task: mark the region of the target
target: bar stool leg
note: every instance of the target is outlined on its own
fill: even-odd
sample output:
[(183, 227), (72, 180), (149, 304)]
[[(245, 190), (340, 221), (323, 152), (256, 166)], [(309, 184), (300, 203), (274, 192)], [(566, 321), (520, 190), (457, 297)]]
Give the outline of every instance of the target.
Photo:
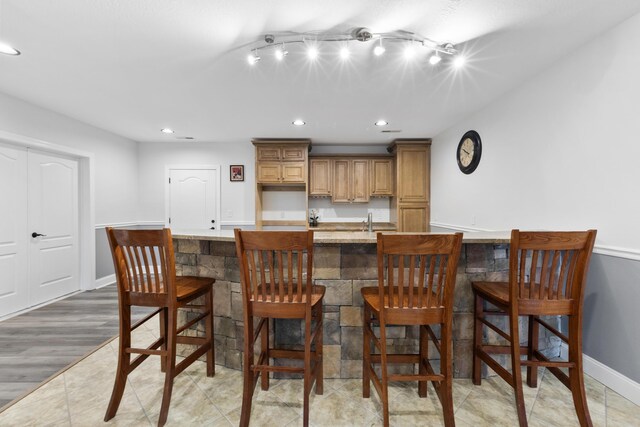
[[(422, 376), (427, 374), (426, 362), (428, 359), (428, 347), (429, 339), (427, 333), (427, 326), (423, 325), (419, 325), (419, 349), (420, 347), (419, 356), (419, 372)], [(418, 381), (418, 393), (419, 397), (427, 397), (427, 391), (428, 381)]]
[(207, 323), (205, 327), (206, 338), (210, 343), (210, 347), (206, 354), (207, 376), (212, 378), (215, 374), (215, 370), (214, 327), (213, 297), (213, 288), (205, 296), (206, 306), (206, 310), (210, 313), (205, 320)]
[(126, 352), (126, 349), (131, 347), (131, 310), (130, 306), (123, 306), (120, 312), (120, 325), (119, 346), (117, 371), (111, 398), (103, 421), (108, 421), (113, 418), (116, 414), (124, 392), (127, 378), (130, 367), (131, 354)]
[[(162, 346), (161, 344), (160, 350), (166, 351), (167, 349), (167, 307), (162, 307), (159, 312), (159, 333), (160, 337), (163, 341)], [(167, 361), (166, 357), (160, 357), (161, 372), (166, 372), (166, 361)]]
[[(536, 317), (531, 315), (530, 314), (528, 324), (528, 360), (530, 361), (535, 359), (534, 353), (538, 350), (539, 330), (539, 324), (535, 321)], [(527, 366), (527, 385), (532, 388), (537, 387), (538, 370), (538, 366)]]
[(568, 342), (569, 362), (575, 363), (575, 368), (569, 368), (569, 384), (573, 397), (574, 405), (581, 427), (592, 426), (592, 422), (589, 411), (587, 401), (584, 383), (581, 337), (581, 326), (576, 316), (569, 316), (569, 344)]
[(452, 392), (452, 349), (453, 343), (451, 330), (446, 322), (441, 324), (441, 330), (442, 336), (440, 341), (440, 345), (442, 350), (441, 359), (441, 372), (444, 376), (444, 379), (440, 387), (441, 401), (443, 408), (444, 423), (446, 427), (454, 427), (455, 425)]
[(481, 373), (481, 360), (476, 350), (482, 346), (483, 323), (479, 320), (484, 318), (483, 300), (478, 294), (474, 292), (474, 330), (473, 353), (472, 376), (472, 381), (474, 385), (481, 385), (482, 374)]
[(322, 304), (318, 303), (316, 307), (316, 314), (318, 325), (318, 331), (316, 341), (316, 349), (315, 353), (316, 361), (316, 376), (315, 383), (316, 381), (315, 392), (318, 396), (323, 394), (323, 317)]
[(517, 414), (518, 414), (519, 424), (520, 427), (527, 427), (527, 422), (524, 399), (523, 390), (520, 356), (520, 349), (518, 316), (514, 315), (510, 313), (509, 317), (511, 344), (511, 354), (512, 374), (515, 397)]
[[(269, 366), (269, 338), (271, 318), (266, 318), (263, 324), (260, 332), (261, 342), (261, 352), (265, 354), (265, 359), (264, 363)], [(261, 389), (265, 391), (269, 390), (269, 371), (261, 371), (259, 375), (261, 376)]]
[(363, 398), (370, 398), (370, 376), (369, 372), (371, 363), (370, 359), (371, 357), (371, 338), (369, 332), (371, 325), (371, 311), (367, 303), (364, 304), (363, 321), (363, 363), (362, 374), (363, 382), (362, 386), (363, 394)]
[(388, 386), (388, 372), (387, 365), (388, 367), (386, 340), (386, 328), (383, 321), (380, 319), (380, 336), (381, 358), (381, 392), (382, 392), (380, 397), (382, 402), (384, 427), (389, 427), (389, 420), (390, 416), (389, 409)]
[(167, 331), (167, 344), (166, 367), (164, 387), (160, 413), (158, 423), (158, 427), (163, 426), (166, 422), (168, 415), (172, 393), (174, 379), (175, 377), (176, 353), (177, 309), (168, 310), (167, 322), (168, 326)]

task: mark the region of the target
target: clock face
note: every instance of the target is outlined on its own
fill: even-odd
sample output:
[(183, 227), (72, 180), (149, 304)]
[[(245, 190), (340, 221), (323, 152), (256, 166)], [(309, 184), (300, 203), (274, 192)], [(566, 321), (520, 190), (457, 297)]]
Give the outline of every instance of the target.
[(468, 174), (472, 173), (477, 167), (479, 163), (481, 155), (481, 148), (482, 148), (480, 136), (477, 132), (472, 130), (465, 133), (459, 142), (456, 154), (458, 166), (463, 173)]

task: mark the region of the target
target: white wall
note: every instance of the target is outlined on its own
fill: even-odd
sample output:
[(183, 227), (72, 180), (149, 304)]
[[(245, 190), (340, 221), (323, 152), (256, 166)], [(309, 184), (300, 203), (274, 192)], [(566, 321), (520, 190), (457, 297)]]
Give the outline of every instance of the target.
[[(490, 229), (509, 229), (516, 226), (525, 229), (553, 228), (558, 229), (598, 228), (597, 245), (624, 248), (640, 252), (640, 166), (640, 142), (638, 104), (640, 97), (640, 15), (637, 15), (578, 49), (549, 69), (487, 107), (434, 138), (432, 148), (432, 219), (434, 223)], [(455, 158), (456, 147), (463, 133), (470, 129), (478, 130), (483, 141), (482, 158), (478, 168), (472, 175), (464, 175), (458, 170)]]
[[(640, 337), (638, 304), (640, 260), (640, 142), (638, 102), (640, 95), (640, 15), (636, 15), (585, 45), (552, 67), (472, 116), (432, 139), (432, 220), (434, 224), (486, 229), (574, 229), (597, 228), (596, 253), (591, 263), (585, 298), (583, 352), (606, 366), (606, 374), (597, 378), (620, 393), (633, 390), (627, 397), (640, 402)], [(457, 168), (455, 153), (460, 137), (469, 129), (476, 129), (483, 139), (482, 158), (478, 168), (472, 175), (464, 175)], [(613, 371), (620, 373), (633, 381), (621, 380)]]
[(138, 179), (137, 170), (137, 147), (135, 142), (62, 115), (7, 95), (0, 93), (0, 130), (78, 149), (95, 154), (95, 224), (130, 222), (137, 220)]
[[(144, 221), (164, 222), (165, 208), (165, 174), (166, 166), (175, 165), (221, 165), (221, 223), (253, 223), (255, 215), (255, 184), (254, 147), (250, 141), (237, 143), (160, 142), (146, 143), (139, 143), (139, 167), (140, 203), (139, 220)], [(243, 164), (245, 168), (245, 182), (229, 182), (229, 168), (230, 164)]]

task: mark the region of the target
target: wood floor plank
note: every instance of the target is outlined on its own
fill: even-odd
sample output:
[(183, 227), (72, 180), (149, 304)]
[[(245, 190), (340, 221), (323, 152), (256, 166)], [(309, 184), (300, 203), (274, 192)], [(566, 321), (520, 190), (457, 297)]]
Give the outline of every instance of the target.
[[(53, 375), (79, 359), (109, 339), (118, 334), (118, 306), (117, 289), (114, 284), (96, 290), (78, 293), (67, 298), (0, 322), (0, 410), (16, 398), (31, 390)], [(134, 319), (139, 319), (153, 310), (151, 308), (135, 308), (133, 315)]]

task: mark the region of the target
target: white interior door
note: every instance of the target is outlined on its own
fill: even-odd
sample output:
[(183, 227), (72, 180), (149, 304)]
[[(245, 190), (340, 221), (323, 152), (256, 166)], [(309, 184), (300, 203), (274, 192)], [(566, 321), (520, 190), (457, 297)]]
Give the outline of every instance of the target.
[(27, 150), (0, 146), (0, 317), (29, 307), (27, 280), (27, 248), (29, 240), (27, 224)]
[(28, 163), (29, 277), (30, 301), (32, 306), (58, 297), (79, 290), (78, 207), (78, 161), (35, 152), (29, 152)]
[(170, 227), (174, 229), (218, 229), (217, 206), (217, 171), (212, 169), (169, 169), (169, 219)]

